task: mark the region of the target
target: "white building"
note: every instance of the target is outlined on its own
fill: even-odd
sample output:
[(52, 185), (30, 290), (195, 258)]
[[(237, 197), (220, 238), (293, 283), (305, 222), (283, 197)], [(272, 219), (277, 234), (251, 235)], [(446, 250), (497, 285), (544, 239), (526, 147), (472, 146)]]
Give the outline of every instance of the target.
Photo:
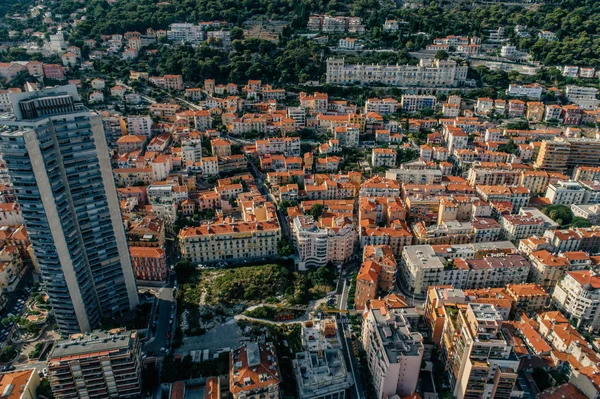
[(397, 150), (390, 148), (372, 148), (372, 160), (371, 160), (373, 168), (382, 167), (396, 167)]
[(422, 336), (417, 332), (411, 331), (411, 326), (404, 313), (404, 309), (390, 309), (385, 313), (380, 309), (370, 309), (364, 316), (362, 328), (362, 343), (367, 355), (368, 363), (377, 395), (377, 399), (384, 399), (397, 395), (404, 397), (414, 393), (418, 381), (424, 349)]
[(169, 26), (167, 33), (167, 38), (172, 41), (181, 42), (191, 42), (191, 43), (204, 41), (204, 32), (201, 26), (195, 25), (191, 23), (174, 23)]
[(396, 112), (398, 108), (398, 101), (393, 98), (382, 98), (384, 99), (376, 98), (370, 98), (366, 100), (365, 109), (365, 113), (374, 112), (378, 113), (382, 115), (391, 114)]
[(347, 390), (354, 384), (352, 375), (346, 366), (340, 338), (335, 318), (330, 317), (323, 319), (309, 320), (303, 323), (301, 331), (302, 352), (296, 353), (295, 358), (292, 362), (297, 384), (298, 399), (325, 399), (330, 398), (345, 399)]
[(565, 205), (580, 204), (584, 203), (584, 199), (586, 194), (586, 191), (579, 182), (573, 181), (559, 181), (555, 183), (549, 184), (546, 192), (545, 197), (549, 199), (552, 204), (557, 205)]
[(373, 64), (369, 65), (357, 64), (346, 65), (343, 58), (328, 58), (327, 63), (327, 71), (326, 84), (353, 84), (357, 83), (364, 84), (386, 84), (394, 86), (433, 87), (455, 87), (464, 84), (466, 80), (468, 67), (458, 65), (455, 61), (449, 60), (444, 61), (440, 60), (430, 61), (432, 60), (421, 59), (419, 65), (385, 65)]
[(600, 204), (574, 204), (570, 206), (575, 217), (581, 217), (587, 219), (592, 225), (596, 225), (600, 224)]
[(558, 282), (552, 296), (554, 302), (558, 308), (562, 310), (564, 314), (572, 320), (577, 322), (577, 326), (585, 327), (590, 327), (597, 331), (600, 327), (600, 276), (593, 271), (587, 270), (578, 270), (576, 271), (568, 271), (563, 279)]
[(598, 91), (595, 87), (586, 87), (571, 85), (566, 87), (565, 94), (569, 101), (576, 104), (581, 108), (591, 110), (597, 108), (600, 101), (596, 98)]
[(353, 254), (354, 247), (357, 236), (354, 225), (347, 220), (340, 220), (336, 226), (328, 226), (315, 222), (311, 216), (296, 216), (291, 223), (291, 229), (293, 241), (299, 260), (299, 270), (305, 270), (312, 267), (320, 267), (325, 265), (329, 262), (340, 263), (350, 260)]
[(402, 95), (401, 100), (401, 106), (403, 111), (408, 112), (414, 112), (419, 111), (425, 109), (435, 109), (437, 103), (437, 99), (435, 96), (427, 95)]
[(127, 117), (126, 124), (126, 129), (128, 134), (139, 136), (151, 137), (152, 133), (151, 129), (152, 127), (152, 120), (150, 116), (146, 115), (131, 115)]
[(510, 84), (508, 89), (506, 90), (506, 94), (510, 96), (519, 97), (524, 97), (529, 99), (533, 99), (540, 100), (543, 90), (542, 86), (536, 83), (531, 84), (522, 85), (518, 84)]

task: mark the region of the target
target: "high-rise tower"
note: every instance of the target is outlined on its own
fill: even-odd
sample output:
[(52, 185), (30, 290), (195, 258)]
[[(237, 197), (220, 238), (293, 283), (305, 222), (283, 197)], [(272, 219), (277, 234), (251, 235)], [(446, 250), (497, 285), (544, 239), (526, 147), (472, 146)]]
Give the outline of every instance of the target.
[(16, 93), (10, 97), (14, 115), (0, 115), (0, 151), (5, 162), (23, 215), (31, 243), (42, 274), (59, 329), (63, 333), (90, 331), (100, 325), (102, 319), (117, 316), (135, 307), (138, 302), (137, 287), (132, 269), (106, 142), (100, 117), (92, 113), (82, 105), (75, 85), (69, 85), (25, 93)]

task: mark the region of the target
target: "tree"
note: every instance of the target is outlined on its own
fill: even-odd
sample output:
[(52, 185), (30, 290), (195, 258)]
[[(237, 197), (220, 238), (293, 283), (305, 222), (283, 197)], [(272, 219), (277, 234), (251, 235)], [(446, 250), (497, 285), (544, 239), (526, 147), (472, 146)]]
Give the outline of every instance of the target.
[(571, 223), (573, 219), (573, 214), (570, 208), (564, 205), (549, 205), (541, 211), (548, 216), (557, 223), (562, 226), (567, 225)]
[(510, 154), (516, 154), (518, 151), (518, 146), (515, 144), (513, 139), (510, 139), (508, 143), (498, 146), (498, 151), (504, 152)]
[(316, 204), (312, 206), (309, 212), (309, 215), (311, 215), (315, 221), (319, 219), (322, 216), (323, 212), (323, 205), (319, 204)]
[(435, 59), (440, 60), (446, 60), (449, 58), (449, 54), (444, 50), (438, 50), (435, 55)]
[(582, 217), (574, 217), (571, 223), (571, 227), (576, 228), (584, 228), (591, 227), (592, 225), (588, 220)]
[(293, 249), (287, 237), (283, 237), (279, 240), (278, 245), (278, 254), (283, 257), (288, 256), (293, 254)]
[(37, 388), (36, 392), (38, 396), (39, 397), (43, 398), (44, 397), (48, 399), (54, 399), (49, 380), (45, 378), (40, 381), (40, 385)]
[(195, 271), (194, 267), (190, 261), (186, 259), (183, 259), (176, 263), (175, 272), (177, 276), (177, 281), (182, 284), (188, 281), (188, 279), (192, 276)]

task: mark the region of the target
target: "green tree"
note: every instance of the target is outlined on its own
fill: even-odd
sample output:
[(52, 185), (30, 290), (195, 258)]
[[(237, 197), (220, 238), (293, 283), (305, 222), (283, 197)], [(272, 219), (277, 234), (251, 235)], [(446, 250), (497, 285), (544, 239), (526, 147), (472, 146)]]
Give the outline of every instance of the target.
[(591, 227), (592, 225), (588, 220), (582, 217), (574, 217), (571, 222), (571, 227), (576, 228), (584, 228)]
[(36, 392), (39, 398), (40, 397), (44, 397), (48, 399), (54, 399), (49, 380), (45, 378), (40, 381), (40, 385), (37, 388)]
[(573, 219), (573, 214), (570, 208), (564, 205), (549, 205), (541, 211), (548, 216), (557, 223), (562, 226), (567, 225), (571, 223)]
[(324, 208), (323, 205), (319, 204), (316, 204), (312, 206), (308, 213), (313, 217), (315, 221), (319, 219), (322, 216)]
[(278, 254), (283, 257), (288, 256), (293, 254), (293, 249), (287, 237), (283, 237), (279, 240), (278, 245)]
[(175, 272), (177, 277), (177, 281), (181, 284), (186, 283), (194, 273), (195, 269), (191, 262), (187, 259), (183, 259), (176, 263)]
[(444, 50), (438, 50), (435, 55), (435, 59), (442, 60), (446, 60), (449, 58), (449, 54)]

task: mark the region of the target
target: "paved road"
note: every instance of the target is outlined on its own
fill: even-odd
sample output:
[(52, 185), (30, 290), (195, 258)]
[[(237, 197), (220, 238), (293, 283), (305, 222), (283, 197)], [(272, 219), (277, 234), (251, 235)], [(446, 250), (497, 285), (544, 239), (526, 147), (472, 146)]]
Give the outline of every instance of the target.
[[(168, 341), (167, 337), (169, 333), (172, 333), (175, 323), (169, 325), (169, 322), (172, 314), (176, 313), (171, 309), (175, 303), (173, 296), (173, 288), (174, 276), (172, 273), (169, 277), (168, 284), (164, 287), (159, 289), (159, 293), (157, 299), (157, 312), (152, 315), (152, 324), (156, 319), (156, 327), (152, 327), (151, 338), (144, 346), (145, 351), (152, 351), (159, 355), (160, 349), (167, 346)], [(158, 318), (156, 318), (156, 314), (158, 314)]]
[[(350, 393), (351, 397), (355, 399), (363, 399), (364, 395), (363, 394), (364, 390), (356, 357), (353, 352), (352, 345), (352, 339), (351, 334), (348, 328), (347, 318), (341, 314), (337, 314), (336, 319), (338, 330), (341, 336), (342, 347), (346, 363), (347, 366), (352, 374), (354, 381), (354, 386), (351, 388)], [(347, 309), (347, 303), (349, 287), (349, 282), (345, 277), (342, 281), (342, 293), (339, 298), (338, 305), (339, 310), (343, 310)]]

